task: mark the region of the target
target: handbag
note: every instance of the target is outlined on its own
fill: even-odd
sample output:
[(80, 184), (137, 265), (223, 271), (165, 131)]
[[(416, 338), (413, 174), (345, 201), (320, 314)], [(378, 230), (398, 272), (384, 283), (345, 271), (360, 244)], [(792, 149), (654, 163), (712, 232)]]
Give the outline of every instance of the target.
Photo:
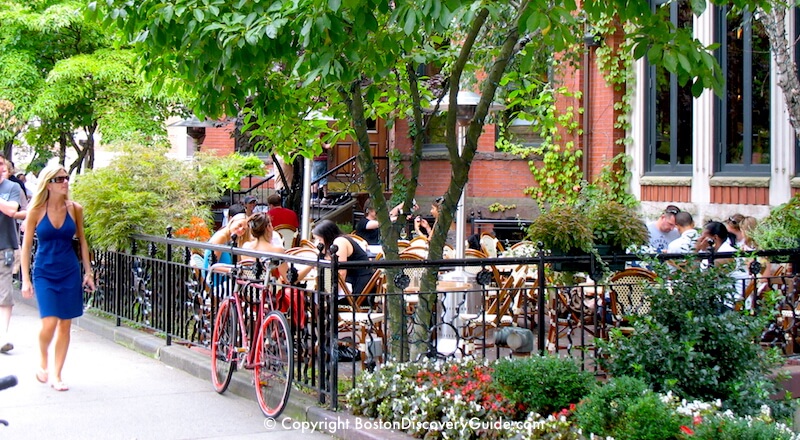
[(82, 257), (81, 252), (81, 245), (80, 241), (77, 237), (73, 237), (72, 240), (72, 247), (75, 254), (79, 261), (81, 261)]

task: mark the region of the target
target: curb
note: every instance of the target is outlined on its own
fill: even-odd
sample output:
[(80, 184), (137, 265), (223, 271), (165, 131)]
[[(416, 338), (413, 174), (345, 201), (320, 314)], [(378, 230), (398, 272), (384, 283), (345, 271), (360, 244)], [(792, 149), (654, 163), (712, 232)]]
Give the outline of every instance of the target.
[[(180, 345), (166, 346), (164, 339), (123, 326), (118, 327), (102, 318), (85, 314), (73, 321), (76, 326), (144, 355), (155, 359), (170, 367), (181, 370), (210, 383), (211, 372), (208, 356)], [(302, 422), (306, 431), (312, 430), (322, 432), (344, 440), (406, 440), (414, 438), (402, 432), (369, 427), (376, 424), (376, 420), (354, 416), (347, 412), (335, 412), (319, 407), (312, 397), (293, 389), (282, 418)], [(253, 386), (252, 375), (249, 371), (236, 371), (227, 391), (256, 402)], [(19, 300), (23, 303), (35, 308), (35, 300)], [(287, 427), (302, 428), (283, 422)]]

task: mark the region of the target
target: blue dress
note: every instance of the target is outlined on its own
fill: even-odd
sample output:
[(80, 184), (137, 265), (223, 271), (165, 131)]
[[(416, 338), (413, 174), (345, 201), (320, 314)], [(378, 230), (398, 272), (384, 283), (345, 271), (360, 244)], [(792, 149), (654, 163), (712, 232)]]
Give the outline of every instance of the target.
[(83, 293), (80, 264), (72, 245), (72, 239), (76, 232), (76, 224), (68, 212), (61, 228), (55, 228), (46, 213), (36, 228), (37, 248), (33, 268), (33, 285), (42, 318), (54, 316), (60, 319), (71, 319), (81, 316), (83, 312)]

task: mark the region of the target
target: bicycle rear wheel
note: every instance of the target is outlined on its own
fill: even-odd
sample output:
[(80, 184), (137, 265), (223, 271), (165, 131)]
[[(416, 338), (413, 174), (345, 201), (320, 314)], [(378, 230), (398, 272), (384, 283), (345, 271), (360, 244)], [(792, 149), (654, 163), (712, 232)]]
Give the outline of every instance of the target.
[(289, 397), (293, 375), (294, 360), (290, 328), (284, 315), (277, 311), (271, 311), (265, 317), (260, 330), (257, 351), (258, 358), (254, 372), (257, 400), (262, 411), (267, 417), (276, 418), (281, 414), (285, 407)]
[(220, 304), (213, 328), (211, 351), (211, 359), (212, 381), (215, 390), (220, 394), (225, 392), (230, 383), (233, 372), (236, 366), (236, 353), (235, 346), (237, 326), (237, 322), (236, 309), (228, 298)]

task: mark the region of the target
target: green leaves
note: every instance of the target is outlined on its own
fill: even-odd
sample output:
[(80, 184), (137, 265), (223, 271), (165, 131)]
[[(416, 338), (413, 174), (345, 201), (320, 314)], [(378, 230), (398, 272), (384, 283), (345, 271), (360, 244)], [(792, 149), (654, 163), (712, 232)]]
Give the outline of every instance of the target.
[(188, 225), (192, 217), (210, 220), (210, 212), (205, 202), (220, 197), (210, 175), (196, 171), (191, 164), (166, 158), (162, 149), (132, 149), (116, 159), (107, 167), (82, 174), (72, 186), (72, 197), (84, 206), (87, 238), (93, 247), (123, 250), (128, 247), (130, 233), (141, 233), (162, 236), (169, 225), (178, 228)]

